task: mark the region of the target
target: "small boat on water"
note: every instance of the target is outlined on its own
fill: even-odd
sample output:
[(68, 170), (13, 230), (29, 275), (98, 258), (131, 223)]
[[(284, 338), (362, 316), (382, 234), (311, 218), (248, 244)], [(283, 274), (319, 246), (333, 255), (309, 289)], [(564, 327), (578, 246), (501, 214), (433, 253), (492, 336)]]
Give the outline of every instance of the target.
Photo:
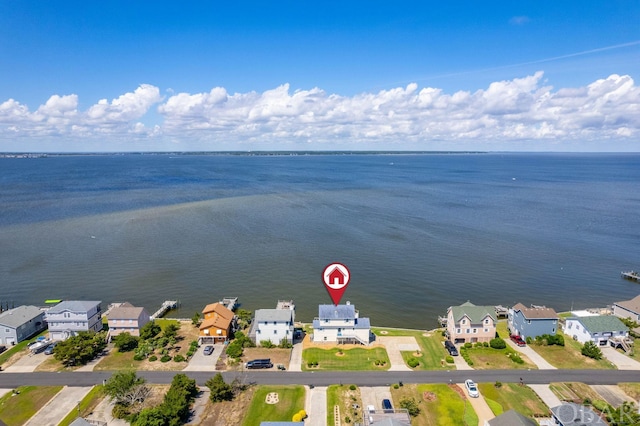
[(627, 272), (622, 272), (621, 274), (623, 278), (634, 281), (640, 281), (640, 273), (635, 271), (631, 271)]

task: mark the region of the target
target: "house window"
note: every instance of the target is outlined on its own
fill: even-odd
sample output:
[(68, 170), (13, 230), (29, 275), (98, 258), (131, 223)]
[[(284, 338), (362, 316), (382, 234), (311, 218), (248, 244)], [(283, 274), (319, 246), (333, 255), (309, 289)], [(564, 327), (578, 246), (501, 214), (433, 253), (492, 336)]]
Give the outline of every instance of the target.
[(274, 329), (273, 334), (277, 334), (277, 330), (275, 330)]
[(456, 331), (457, 334), (460, 334), (461, 333), (461, 329), (459, 328), (457, 328)]
[(489, 319), (485, 319), (485, 324), (489, 324)]
[(484, 330), (485, 333), (488, 333), (489, 331), (488, 327), (487, 329), (486, 327)]
[(273, 325), (276, 325), (276, 321), (275, 322), (274, 320)]
[(477, 329), (475, 327), (473, 330), (474, 335), (475, 334), (477, 333)]
[(552, 333), (555, 333), (556, 332), (555, 328), (552, 328)]
[(461, 324), (464, 324), (462, 325), (466, 324), (466, 320), (464, 318), (461, 322)]
[(569, 322), (568, 327), (568, 329), (571, 329), (573, 324), (574, 323)]
[(470, 329), (467, 328), (466, 331), (467, 335), (468, 334), (470, 333)]
[(531, 320), (528, 320), (527, 323), (530, 324), (531, 324)]

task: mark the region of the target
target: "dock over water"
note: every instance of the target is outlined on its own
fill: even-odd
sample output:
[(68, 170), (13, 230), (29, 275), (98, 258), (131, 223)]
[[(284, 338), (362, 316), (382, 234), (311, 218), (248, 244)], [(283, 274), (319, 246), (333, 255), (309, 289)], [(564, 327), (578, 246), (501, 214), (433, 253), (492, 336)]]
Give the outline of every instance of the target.
[(636, 281), (636, 282), (640, 281), (640, 273), (635, 271), (631, 271), (627, 272), (622, 272), (621, 275), (624, 278), (629, 280)]
[(172, 309), (176, 309), (178, 307), (179, 303), (178, 301), (164, 301), (162, 305), (154, 314), (150, 316), (151, 320), (158, 319), (156, 318), (161, 318), (165, 313)]

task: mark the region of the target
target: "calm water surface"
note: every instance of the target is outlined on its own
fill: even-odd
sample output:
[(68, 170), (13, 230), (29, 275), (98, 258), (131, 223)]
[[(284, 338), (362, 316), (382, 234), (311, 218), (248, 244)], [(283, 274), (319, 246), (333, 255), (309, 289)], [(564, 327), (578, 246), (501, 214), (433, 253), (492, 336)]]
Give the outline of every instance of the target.
[(30, 159), (0, 159), (0, 303), (41, 304), (47, 298), (128, 301), (153, 311), (166, 299), (179, 299), (183, 305), (176, 315), (190, 317), (206, 304), (227, 296), (238, 296), (245, 309), (273, 308), (278, 299), (294, 299), (299, 320), (312, 321), (319, 303), (331, 303), (320, 278), (324, 266), (337, 260), (350, 267), (352, 280), (342, 300), (349, 300), (376, 325), (431, 327), (448, 306), (470, 300), (477, 304), (544, 304), (558, 310), (602, 306), (640, 295), (640, 285), (620, 279), (620, 270), (640, 269), (640, 154), (445, 154), (435, 155), (188, 156), (150, 155), (70, 156)]

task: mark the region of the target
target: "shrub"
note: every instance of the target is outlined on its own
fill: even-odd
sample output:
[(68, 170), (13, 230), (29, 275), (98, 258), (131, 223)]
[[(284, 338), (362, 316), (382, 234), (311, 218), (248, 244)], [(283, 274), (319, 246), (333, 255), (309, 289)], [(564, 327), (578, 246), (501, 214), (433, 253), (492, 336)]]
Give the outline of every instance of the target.
[(471, 344), (473, 343), (467, 342), (464, 344), (464, 348), (468, 348), (466, 349), (472, 348), (473, 345)]
[(394, 384), (393, 387), (395, 389), (399, 389), (399, 384)]
[(454, 358), (452, 356), (448, 355), (447, 355), (445, 359), (445, 362), (449, 364), (451, 364), (455, 363)]
[(587, 341), (583, 346), (581, 350), (582, 355), (598, 360), (602, 359), (602, 353), (600, 349), (594, 342), (590, 341)]
[(505, 349), (506, 347), (506, 343), (503, 339), (498, 337), (498, 338), (491, 339), (491, 340), (489, 343), (490, 347), (494, 349)]
[(518, 364), (524, 364), (524, 360), (521, 358), (519, 354), (515, 353), (511, 353), (510, 355), (510, 359)]
[(176, 355), (175, 355), (173, 359), (175, 363), (176, 362), (181, 362), (185, 361), (184, 355), (178, 354)]
[(420, 363), (419, 360), (414, 357), (412, 357), (407, 360), (407, 364), (412, 368), (414, 368), (421, 364)]
[(420, 409), (417, 402), (414, 398), (405, 397), (399, 401), (399, 404), (401, 408), (406, 409), (411, 417), (415, 417), (420, 414)]
[(260, 342), (260, 346), (269, 349), (274, 348), (277, 346), (269, 340), (263, 340), (261, 341)]
[(160, 359), (161, 362), (165, 363), (171, 360), (171, 356), (167, 355), (163, 355)]
[(489, 347), (489, 343), (488, 342), (484, 342), (482, 343), (483, 347)]
[(302, 418), (299, 413), (297, 413), (292, 416), (292, 422), (298, 423), (302, 421)]
[(243, 348), (242, 343), (236, 340), (229, 344), (226, 351), (227, 355), (233, 358), (239, 358), (242, 356), (243, 352)]
[(149, 357), (148, 360), (152, 362), (156, 361), (158, 359), (157, 356), (153, 355)]
[(133, 359), (136, 361), (140, 361), (144, 360), (145, 356), (141, 354), (138, 354), (134, 355)]
[(125, 419), (130, 413), (128, 407), (125, 405), (120, 403), (116, 403), (113, 407), (112, 411), (112, 415), (114, 418), (121, 419)]
[(501, 388), (502, 387), (502, 383), (500, 381), (496, 381), (494, 385), (494, 387), (499, 388)]
[(356, 385), (353, 384), (349, 386), (349, 389), (353, 391), (357, 389)]
[(125, 332), (118, 335), (113, 338), (114, 345), (118, 350), (120, 352), (126, 352), (134, 350), (138, 346), (139, 338), (134, 336), (127, 332)]

